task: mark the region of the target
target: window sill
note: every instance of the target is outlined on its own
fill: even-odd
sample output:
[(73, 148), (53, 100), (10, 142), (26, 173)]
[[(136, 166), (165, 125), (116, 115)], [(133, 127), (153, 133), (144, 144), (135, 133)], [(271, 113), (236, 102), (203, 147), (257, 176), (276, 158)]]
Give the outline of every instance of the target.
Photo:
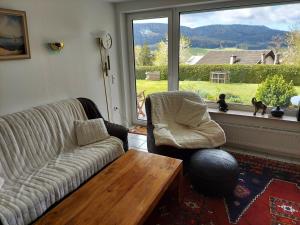
[(253, 112), (236, 110), (230, 110), (226, 112), (220, 112), (218, 109), (210, 108), (208, 110), (210, 114), (221, 115), (239, 116), (244, 117), (259, 119), (277, 121), (296, 122), (298, 123), (297, 118), (294, 116), (285, 116), (285, 115), (281, 118), (272, 117), (272, 115), (270, 114), (261, 115), (261, 113), (257, 113), (256, 117), (255, 115), (254, 117)]

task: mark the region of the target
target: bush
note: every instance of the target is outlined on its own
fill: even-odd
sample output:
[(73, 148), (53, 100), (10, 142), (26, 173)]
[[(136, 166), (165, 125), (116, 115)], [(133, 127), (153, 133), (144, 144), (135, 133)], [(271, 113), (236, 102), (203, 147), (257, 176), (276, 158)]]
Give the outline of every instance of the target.
[[(215, 71), (226, 71), (230, 73), (230, 83), (259, 83), (263, 82), (266, 78), (274, 75), (275, 74), (280, 74), (284, 75), (284, 79), (288, 81), (293, 80), (294, 85), (300, 85), (300, 66), (288, 65), (180, 65), (179, 70), (179, 80), (205, 81), (209, 81), (210, 77), (210, 72)], [(161, 80), (166, 80), (168, 75), (168, 66), (142, 66), (136, 68), (136, 79), (145, 79), (146, 77), (145, 73), (149, 71), (161, 71)]]
[(242, 98), (241, 100), (240, 96), (229, 93), (225, 93), (226, 95), (226, 101), (227, 101), (231, 103), (243, 103)]
[(167, 80), (168, 74), (168, 67), (166, 66), (140, 66), (136, 67), (136, 79), (143, 80), (146, 78), (146, 72), (159, 71), (160, 71), (160, 79), (163, 80)]
[(296, 91), (293, 85), (293, 83), (291, 80), (289, 83), (286, 81), (282, 75), (273, 75), (272, 77), (268, 77), (258, 88), (256, 94), (257, 99), (261, 100), (262, 101), (266, 104), (272, 106), (278, 106), (287, 107), (290, 103), (290, 98), (295, 95), (296, 95)]
[(206, 99), (210, 99), (214, 97), (212, 96), (208, 93), (208, 92), (204, 90), (200, 90), (196, 88), (192, 85), (187, 85), (181, 88), (183, 89), (180, 90), (185, 91), (190, 91), (198, 94), (201, 98)]

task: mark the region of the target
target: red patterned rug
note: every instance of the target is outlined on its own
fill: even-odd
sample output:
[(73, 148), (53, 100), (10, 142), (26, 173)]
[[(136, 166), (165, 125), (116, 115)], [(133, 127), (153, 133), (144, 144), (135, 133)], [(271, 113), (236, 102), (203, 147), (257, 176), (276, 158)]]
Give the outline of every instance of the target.
[(225, 198), (220, 198), (206, 197), (194, 190), (190, 183), (188, 175), (184, 177), (183, 188), (183, 200), (180, 206), (172, 194), (166, 194), (154, 210), (145, 224), (148, 225), (229, 225), (233, 224), (244, 225), (300, 225), (300, 166), (244, 155), (234, 154), (239, 162), (240, 168), (240, 172), (239, 181), (232, 195)]

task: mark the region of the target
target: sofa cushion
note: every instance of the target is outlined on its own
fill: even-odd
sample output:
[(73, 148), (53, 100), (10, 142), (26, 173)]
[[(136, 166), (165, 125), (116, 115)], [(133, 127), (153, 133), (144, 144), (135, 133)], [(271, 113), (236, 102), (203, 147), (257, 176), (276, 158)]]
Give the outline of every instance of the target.
[(43, 214), (49, 207), (80, 186), (84, 182), (100, 170), (106, 165), (125, 153), (124, 152), (121, 141), (115, 137), (111, 137), (106, 140), (82, 147), (78, 147), (67, 152), (63, 152), (48, 162), (42, 168), (36, 168), (24, 171), (23, 176), (17, 179), (11, 179), (10, 182), (4, 184), (0, 192), (0, 221), (5, 225), (29, 224)]
[(98, 118), (100, 119), (95, 119), (82, 121), (76, 120), (74, 121), (75, 125), (75, 129), (77, 138), (78, 145), (81, 146), (87, 145), (99, 141), (109, 138), (110, 135), (109, 135), (103, 120), (102, 118)]

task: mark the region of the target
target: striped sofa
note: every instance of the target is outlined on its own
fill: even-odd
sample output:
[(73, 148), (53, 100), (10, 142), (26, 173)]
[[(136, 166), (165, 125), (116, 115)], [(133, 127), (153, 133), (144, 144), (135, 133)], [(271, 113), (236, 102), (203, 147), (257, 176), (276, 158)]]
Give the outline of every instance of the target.
[(32, 108), (28, 110), (0, 117), (0, 225), (17, 225), (30, 224), (40, 216), (55, 203), (74, 190), (109, 163), (124, 154), (123, 144), (121, 140), (112, 136), (109, 139), (82, 147), (77, 146), (77, 142), (74, 130), (74, 120), (87, 120), (88, 118), (82, 103), (77, 99), (70, 99), (54, 103)]

